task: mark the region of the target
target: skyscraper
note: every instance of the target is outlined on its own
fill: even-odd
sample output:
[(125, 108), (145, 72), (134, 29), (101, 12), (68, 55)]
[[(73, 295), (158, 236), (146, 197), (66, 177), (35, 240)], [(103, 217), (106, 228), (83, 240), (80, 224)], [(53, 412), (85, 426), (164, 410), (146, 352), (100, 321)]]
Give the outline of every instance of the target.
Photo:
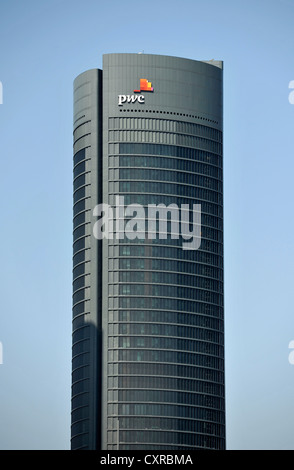
[[(74, 80), (73, 255), (72, 435), (72, 449), (138, 450), (225, 449), (224, 316), (223, 291), (223, 65), (221, 61), (200, 61), (148, 54), (108, 54), (103, 56), (103, 68), (83, 72)], [(191, 219), (194, 207), (200, 208), (201, 231), (191, 238), (195, 224)], [(188, 216), (185, 233), (178, 217)], [(147, 222), (150, 207), (157, 210)]]

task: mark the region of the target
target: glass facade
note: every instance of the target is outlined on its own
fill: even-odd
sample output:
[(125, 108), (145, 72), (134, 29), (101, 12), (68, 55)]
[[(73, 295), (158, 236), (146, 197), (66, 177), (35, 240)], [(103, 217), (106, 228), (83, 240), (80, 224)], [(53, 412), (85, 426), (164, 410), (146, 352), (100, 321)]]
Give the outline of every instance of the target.
[(117, 241), (109, 241), (109, 266), (108, 389), (108, 449), (173, 449), (206, 448), (225, 449), (224, 390), (223, 260), (222, 147), (222, 132), (208, 126), (179, 121), (154, 118), (109, 118), (109, 204), (115, 205), (116, 195), (124, 196), (124, 204), (140, 204), (147, 208), (149, 204), (201, 204), (201, 248), (194, 251), (184, 251), (180, 239), (147, 238), (130, 240), (126, 237)]
[(90, 383), (89, 376), (90, 360), (89, 356), (90, 346), (90, 326), (85, 324), (84, 319), (85, 313), (89, 310), (90, 294), (90, 231), (88, 228), (90, 225), (90, 220), (89, 199), (91, 190), (89, 166), (90, 164), (90, 148), (83, 148), (74, 154), (73, 167), (74, 189), (73, 222), (73, 334), (72, 359), (72, 446), (81, 446), (88, 441), (89, 415), (89, 393)]
[[(101, 245), (92, 237), (92, 216), (93, 208), (101, 198), (100, 192), (101, 188), (96, 176), (101, 166), (101, 147), (98, 142), (97, 136), (101, 134), (102, 121), (99, 115), (99, 96), (101, 96), (101, 74), (98, 70), (89, 72), (77, 78), (74, 89), (73, 175), (73, 280), (72, 311), (73, 315), (72, 324), (72, 380), (71, 449), (92, 449), (101, 447), (101, 313), (101, 303), (97, 294), (101, 289), (101, 283), (96, 274), (97, 267), (100, 261)], [(93, 101), (93, 107), (88, 106), (89, 100)]]
[[(71, 449), (134, 450), (156, 450), (225, 449), (224, 315), (223, 232), (223, 144), (222, 121), (222, 62), (210, 63), (170, 57), (141, 54), (106, 54), (103, 58), (103, 70), (94, 69), (77, 76), (74, 85), (73, 231), (73, 335), (72, 358), (72, 418)], [(176, 213), (167, 211), (164, 223), (155, 216), (151, 238), (147, 218), (150, 205), (190, 208), (190, 223), (194, 204), (201, 206), (201, 243), (198, 249), (184, 249), (182, 235), (174, 236), (178, 221)], [(106, 203), (124, 216), (125, 227), (132, 222), (132, 236), (123, 230), (101, 240), (94, 237), (95, 209), (99, 203)], [(131, 93), (140, 93), (138, 85), (143, 77), (152, 81), (152, 90), (137, 100)], [(145, 216), (138, 212), (135, 220), (126, 209), (132, 205), (143, 207)]]

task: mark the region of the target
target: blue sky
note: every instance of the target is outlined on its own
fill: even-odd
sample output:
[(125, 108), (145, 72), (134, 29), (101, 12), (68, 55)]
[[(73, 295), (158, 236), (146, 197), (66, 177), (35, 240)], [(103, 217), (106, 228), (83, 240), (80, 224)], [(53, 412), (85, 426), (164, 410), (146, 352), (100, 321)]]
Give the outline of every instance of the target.
[(0, 449), (70, 449), (71, 299), (72, 213), (72, 86), (74, 78), (84, 70), (102, 67), (102, 54), (113, 52), (141, 52), (185, 57), (197, 60), (224, 60), (225, 276), (227, 449), (293, 449), (294, 413), (294, 366), (289, 363), (289, 342), (294, 339), (293, 282), (294, 278), (293, 155), (294, 106), (289, 101), (289, 82), (294, 79), (294, 0), (217, 0), (147, 1), (145, 8), (140, 1), (60, 0), (2, 1), (0, 19), (0, 80), (3, 85), (3, 103), (0, 107), (1, 207), (1, 292), (0, 339), (3, 349), (3, 362), (0, 366)]

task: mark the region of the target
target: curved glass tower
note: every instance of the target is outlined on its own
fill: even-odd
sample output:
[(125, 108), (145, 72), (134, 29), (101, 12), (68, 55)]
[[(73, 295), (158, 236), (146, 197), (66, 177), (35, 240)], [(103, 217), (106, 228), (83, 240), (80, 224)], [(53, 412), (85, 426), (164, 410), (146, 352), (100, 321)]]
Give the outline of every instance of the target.
[[(225, 449), (224, 318), (223, 293), (223, 158), (222, 149), (223, 109), (223, 67), (220, 61), (196, 61), (172, 57), (140, 54), (108, 54), (103, 57), (103, 70), (90, 70), (78, 76), (74, 84), (74, 175), (73, 314), (72, 415), (72, 449), (151, 450)], [(198, 210), (197, 244), (192, 245), (193, 222), (192, 217), (195, 206)]]

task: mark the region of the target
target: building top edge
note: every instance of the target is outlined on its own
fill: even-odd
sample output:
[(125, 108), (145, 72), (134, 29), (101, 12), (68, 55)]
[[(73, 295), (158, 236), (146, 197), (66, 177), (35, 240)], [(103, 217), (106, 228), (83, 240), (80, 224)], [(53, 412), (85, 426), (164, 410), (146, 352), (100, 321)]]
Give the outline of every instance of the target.
[[(108, 53), (102, 55), (104, 65), (123, 65), (123, 63), (130, 61), (133, 66), (136, 56), (140, 61), (141, 65), (152, 65), (147, 62), (153, 62), (152, 66), (162, 66), (166, 60), (166, 66), (170, 67), (173, 66), (177, 67), (182, 66), (188, 70), (193, 70), (196, 64), (204, 64), (215, 69), (219, 69), (222, 73), (224, 61), (212, 59), (210, 60), (198, 60), (182, 57), (164, 55), (139, 53)], [(78, 83), (88, 77), (92, 79), (98, 76), (99, 73), (103, 72), (103, 68), (93, 68), (85, 70), (76, 76), (74, 80), (75, 87)]]
[(224, 61), (215, 59), (205, 60), (198, 60), (184, 57), (165, 55), (156, 54), (134, 53), (107, 53), (103, 55), (103, 60), (108, 58), (117, 57), (117, 58), (122, 57), (134, 57), (138, 56), (143, 58), (148, 59), (148, 57), (155, 59), (159, 59), (160, 60), (164, 58), (171, 61), (175, 60), (176, 61), (182, 61), (188, 63), (204, 63), (220, 69), (224, 69), (223, 68)]
[(99, 72), (101, 72), (101, 69), (97, 68), (91, 68), (93, 69), (89, 69), (85, 70), (79, 74), (74, 78), (74, 86), (78, 86), (79, 82), (85, 78), (86, 77), (92, 78), (93, 79), (97, 77), (98, 77)]

